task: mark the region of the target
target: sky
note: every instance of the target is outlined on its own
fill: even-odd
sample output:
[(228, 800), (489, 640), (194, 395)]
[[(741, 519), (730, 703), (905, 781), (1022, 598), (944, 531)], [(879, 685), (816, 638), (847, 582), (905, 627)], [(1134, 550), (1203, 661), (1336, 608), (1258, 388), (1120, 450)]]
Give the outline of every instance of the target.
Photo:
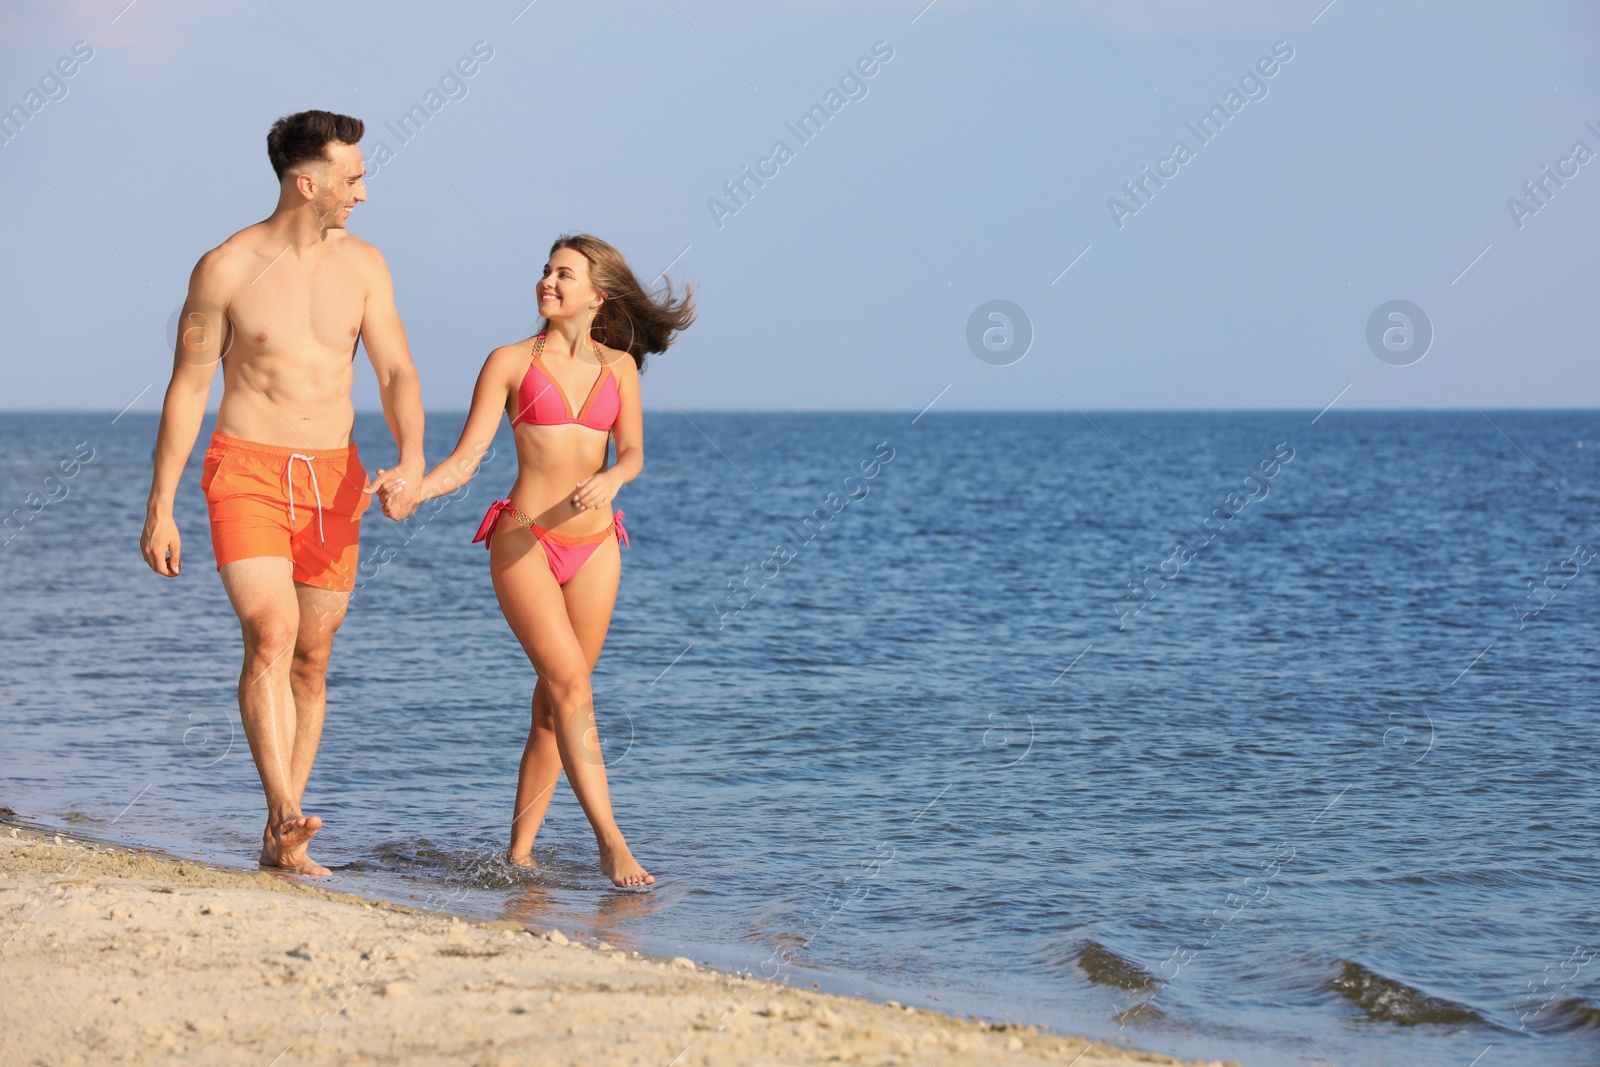
[[(0, 315), (4, 316), (0, 410), (157, 410), (171, 367), (171, 324), (197, 257), (272, 210), (277, 192), (263, 138), (277, 116), (316, 107), (364, 118), (369, 197), (349, 223), (387, 257), (429, 410), (463, 411), (485, 354), (532, 332), (534, 282), (554, 237), (590, 231), (621, 247), (642, 279), (693, 283), (700, 319), (644, 376), (646, 410), (1082, 410), (1591, 407), (1600, 402), (1593, 319), (1600, 195), (1600, 9), (1579, 0), (973, 0), (737, 3), (720, 0), (503, 0), (466, 4), (68, 0), (0, 8), (0, 107), (25, 109), (0, 135)], [(377, 409), (373, 376), (357, 373), (357, 408)], [(391, 130), (416, 104), (429, 116), (419, 130)]]

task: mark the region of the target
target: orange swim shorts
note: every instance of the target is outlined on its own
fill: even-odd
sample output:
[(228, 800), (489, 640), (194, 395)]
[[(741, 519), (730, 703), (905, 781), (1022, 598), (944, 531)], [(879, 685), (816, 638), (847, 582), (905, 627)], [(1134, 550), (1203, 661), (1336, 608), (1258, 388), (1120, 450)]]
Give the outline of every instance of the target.
[(354, 589), (358, 563), (360, 518), (372, 499), (363, 491), (367, 478), (355, 445), (330, 450), (298, 449), (254, 443), (215, 433), (205, 454), (201, 488), (207, 501), (217, 567), (243, 559), (276, 556), (293, 561), (293, 581), (335, 592)]

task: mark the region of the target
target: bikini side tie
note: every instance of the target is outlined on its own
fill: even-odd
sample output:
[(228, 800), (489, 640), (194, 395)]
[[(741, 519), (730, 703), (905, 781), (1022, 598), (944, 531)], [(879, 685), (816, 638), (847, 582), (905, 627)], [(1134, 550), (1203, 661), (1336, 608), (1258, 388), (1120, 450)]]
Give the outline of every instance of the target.
[(492, 534), (502, 512), (515, 509), (509, 498), (495, 501), (490, 507), (473, 539), (472, 543), (484, 542), (486, 550), (491, 548)]

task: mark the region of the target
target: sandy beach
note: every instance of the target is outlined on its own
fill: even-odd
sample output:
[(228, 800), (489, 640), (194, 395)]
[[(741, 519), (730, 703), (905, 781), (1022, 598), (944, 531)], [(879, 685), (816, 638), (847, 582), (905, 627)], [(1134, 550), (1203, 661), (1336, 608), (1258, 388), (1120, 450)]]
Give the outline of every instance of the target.
[(327, 891), (275, 874), (231, 870), (27, 828), (0, 827), (0, 1059), (9, 1064), (177, 1063), (278, 1065), (371, 1063), (508, 1065), (871, 1064), (1073, 1064), (1084, 1067), (1185, 1061), (1097, 1045), (1012, 1024), (992, 1024), (862, 999), (822, 994), (700, 968), (689, 959), (657, 960), (506, 921), (482, 923)]

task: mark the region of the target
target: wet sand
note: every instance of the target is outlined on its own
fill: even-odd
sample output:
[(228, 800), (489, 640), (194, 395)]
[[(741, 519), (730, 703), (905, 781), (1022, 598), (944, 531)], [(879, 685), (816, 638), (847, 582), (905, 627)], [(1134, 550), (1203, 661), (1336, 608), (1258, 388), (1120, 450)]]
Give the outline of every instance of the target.
[(814, 992), (696, 967), (689, 959), (659, 960), (530, 930), (512, 921), (482, 923), (322, 890), (281, 875), (225, 869), (27, 828), (0, 826), (0, 1061), (19, 1064), (180, 1063), (289, 1067), (301, 1064), (637, 1065), (872, 1064), (1055, 1064), (1094, 1067), (1188, 1061), (1090, 1044), (1087, 1040)]

